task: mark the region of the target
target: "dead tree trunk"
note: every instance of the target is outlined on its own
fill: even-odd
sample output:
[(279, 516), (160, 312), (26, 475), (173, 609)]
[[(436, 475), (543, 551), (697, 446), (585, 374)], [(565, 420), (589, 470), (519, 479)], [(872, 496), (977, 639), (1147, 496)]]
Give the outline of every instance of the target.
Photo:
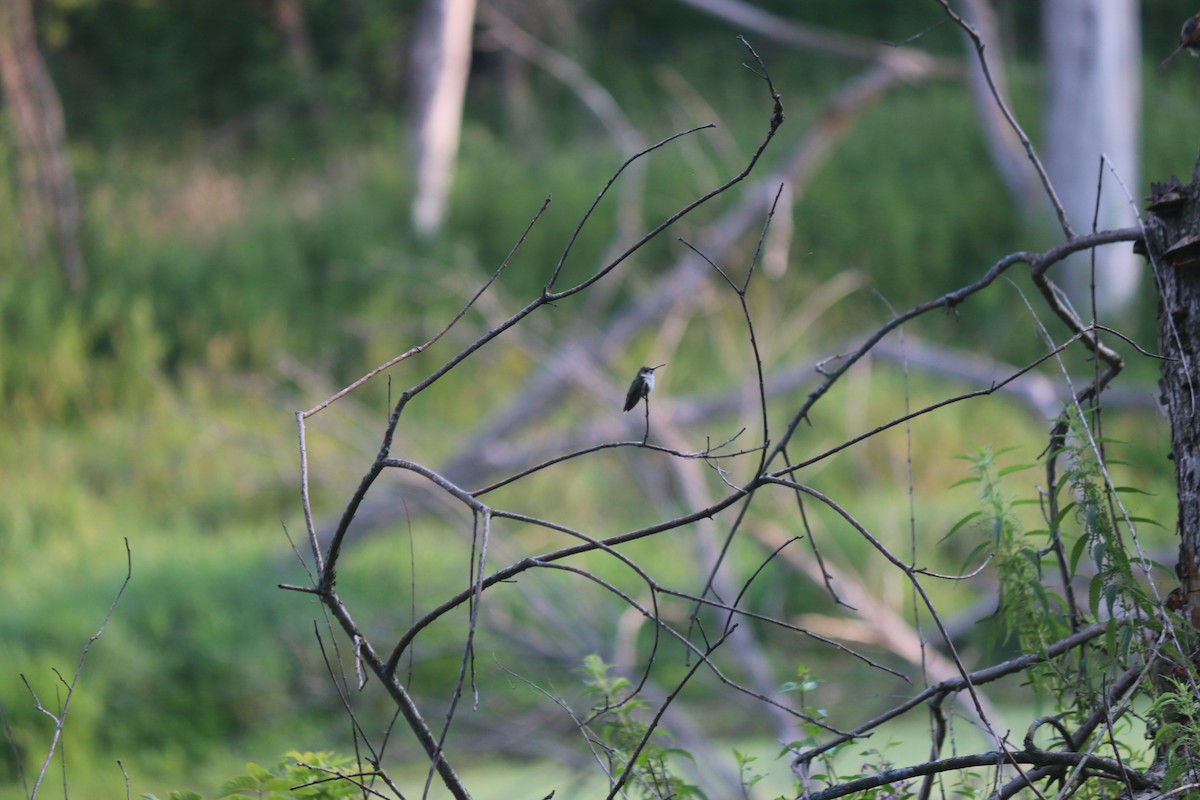
[[(1111, 175), (1104, 175), (1104, 189), (1096, 206), (1101, 154), (1105, 155), (1126, 185), (1139, 185), (1139, 118), (1140, 92), (1138, 4), (1135, 0), (1047, 0), (1043, 4), (1043, 49), (1047, 84), (1044, 151), (1047, 169), (1076, 232), (1087, 232), (1098, 212), (1098, 230), (1133, 225), (1133, 214)], [(1104, 248), (1094, 253), (1096, 264), (1095, 302), (1100, 314), (1119, 313), (1127, 309), (1137, 289), (1140, 266), (1128, 250)], [(1070, 298), (1085, 320), (1092, 314), (1088, 255), (1078, 254), (1069, 260), (1061, 274)]]
[(0, 80), (14, 132), (20, 179), (22, 227), (28, 254), (35, 260), (43, 255), (48, 228), (55, 235), (60, 263), (68, 286), (76, 294), (86, 287), (86, 270), (79, 237), (80, 217), (76, 187), (68, 155), (64, 119), (60, 100), (37, 44), (31, 0), (0, 0)]
[(1165, 359), (1162, 363), (1161, 398), (1171, 421), (1172, 435), (1172, 457), (1175, 463), (1178, 497), (1178, 532), (1180, 536), (1180, 558), (1177, 570), (1182, 584), (1184, 609), (1193, 626), (1200, 630), (1200, 413), (1200, 238), (1200, 166), (1198, 162), (1196, 174), (1189, 185), (1183, 187), (1174, 178), (1169, 184), (1154, 184), (1150, 203), (1151, 221), (1147, 228), (1146, 245), (1155, 268), (1159, 303), (1158, 319), (1160, 352)]
[[(1175, 632), (1176, 646), (1165, 648), (1155, 665), (1156, 685), (1160, 692), (1173, 692), (1200, 668), (1196, 644), (1200, 627), (1200, 221), (1200, 161), (1190, 184), (1184, 186), (1176, 179), (1152, 186), (1145, 246), (1154, 271), (1159, 300), (1158, 314), (1159, 350), (1163, 357), (1160, 382), (1161, 400), (1171, 421), (1171, 453), (1177, 482), (1179, 555), (1176, 571), (1181, 584), (1168, 598), (1168, 607), (1180, 613), (1185, 621)], [(1200, 755), (1177, 745), (1169, 752), (1160, 747), (1157, 766), (1161, 769), (1169, 757), (1185, 757), (1194, 766)], [(1170, 711), (1160, 722), (1175, 722)]]
[(476, 0), (424, 0), (419, 16), (412, 56), (413, 91), (414, 163), (417, 185), (412, 210), (413, 227), (422, 235), (434, 235), (442, 225), (459, 140), (466, 86), (470, 66), (472, 38)]

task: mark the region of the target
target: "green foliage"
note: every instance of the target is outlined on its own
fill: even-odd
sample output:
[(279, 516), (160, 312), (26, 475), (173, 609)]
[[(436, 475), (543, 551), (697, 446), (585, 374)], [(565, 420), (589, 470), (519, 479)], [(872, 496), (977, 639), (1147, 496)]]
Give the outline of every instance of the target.
[[(1156, 627), (1139, 614), (1155, 616), (1141, 580), (1155, 565), (1131, 555), (1133, 530), (1124, 533), (1124, 519), (1116, 512), (1117, 494), (1130, 494), (1129, 489), (1115, 490), (1108, 476), (1119, 464), (1097, 451), (1114, 443), (1096, 441), (1088, 424), (1074, 412), (1067, 418), (1061, 448), (1045, 456), (1055, 462), (1061, 478), (1036, 501), (1022, 501), (1010, 499), (1001, 489), (1002, 477), (1035, 466), (1044, 470), (1044, 463), (999, 467), (999, 455), (986, 448), (969, 457), (975, 476), (959, 483), (976, 485), (982, 508), (953, 527), (950, 536), (972, 527), (986, 535), (969, 559), (992, 552), (1000, 586), (1000, 606), (993, 618), (1002, 640), (1012, 637), (1020, 653), (1036, 653), (1084, 624), (1107, 619), (1107, 635), (1071, 659), (1050, 660), (1029, 668), (1033, 688), (1053, 702), (1056, 712), (1063, 717), (1082, 715), (1102, 702), (1102, 694), (1112, 677), (1133, 659), (1144, 657), (1150, 643), (1141, 640)], [(1022, 505), (1041, 508), (1046, 528), (1026, 531), (1017, 510)], [(1086, 577), (1087, 604), (1067, 600), (1063, 580), (1072, 585)], [(1154, 522), (1131, 514), (1130, 522)]]
[[(853, 746), (853, 742), (847, 742), (828, 751), (819, 758), (824, 770), (808, 775), (811, 780), (820, 781), (831, 786), (886, 772), (895, 766), (882, 749), (870, 748), (859, 752), (856, 761), (857, 769), (849, 770), (839, 769), (837, 765), (851, 758), (847, 751)], [(858, 791), (854, 796), (874, 800), (905, 800), (915, 796), (914, 781), (899, 781)], [(797, 791), (803, 795), (803, 787), (797, 786)], [(886, 746), (885, 750), (895, 746), (894, 742)]]
[(756, 771), (753, 765), (758, 760), (756, 756), (747, 755), (735, 749), (734, 756), (738, 767), (739, 777), (744, 797), (748, 798), (753, 787), (763, 780), (766, 776)]
[(628, 679), (610, 674), (611, 667), (596, 655), (588, 655), (581, 671), (585, 689), (595, 700), (590, 719), (589, 731), (599, 722), (599, 734), (589, 732), (589, 742), (609, 764), (609, 774), (614, 782), (629, 773), (627, 786), (632, 786), (645, 800), (665, 800), (669, 798), (705, 798), (699, 788), (686, 782), (673, 768), (672, 759), (692, 757), (686, 751), (669, 747), (670, 733), (658, 727), (653, 731), (637, 717), (649, 709), (649, 703), (633, 693), (634, 686)]
[(1149, 708), (1150, 713), (1157, 723), (1153, 736), (1153, 744), (1165, 756), (1164, 791), (1184, 786), (1195, 786), (1200, 780), (1200, 772), (1196, 766), (1200, 761), (1200, 705), (1195, 688), (1194, 676), (1183, 677), (1167, 676), (1164, 681), (1167, 690), (1161, 692)]
[[(962, 480), (958, 485), (970, 482), (976, 485), (981, 509), (969, 518), (971, 524), (986, 536), (969, 556), (968, 564), (983, 553), (992, 553), (1000, 584), (996, 631), (1001, 643), (1013, 636), (1022, 652), (1037, 652), (1062, 636), (1067, 630), (1061, 598), (1048, 592), (1043, 584), (1043, 554), (1038, 548), (1035, 534), (1027, 534), (1019, 517), (1014, 511), (1015, 502), (1002, 491), (1000, 479), (1015, 470), (1000, 468), (996, 459), (1006, 451), (993, 452), (990, 448), (983, 448), (967, 458), (975, 475), (973, 479)], [(952, 529), (953, 534), (962, 528), (965, 519)]]
[[(214, 796), (214, 800), (226, 798), (248, 797), (260, 800), (287, 800), (291, 798), (306, 798), (310, 800), (348, 800), (362, 795), (357, 776), (353, 780), (346, 776), (358, 772), (352, 769), (354, 762), (350, 758), (323, 752), (305, 752), (291, 751), (284, 756), (274, 768), (269, 769), (252, 762), (246, 765), (246, 773), (227, 780)], [(171, 791), (168, 800), (204, 800), (200, 794), (187, 791)], [(144, 800), (159, 800), (154, 795), (146, 794)]]

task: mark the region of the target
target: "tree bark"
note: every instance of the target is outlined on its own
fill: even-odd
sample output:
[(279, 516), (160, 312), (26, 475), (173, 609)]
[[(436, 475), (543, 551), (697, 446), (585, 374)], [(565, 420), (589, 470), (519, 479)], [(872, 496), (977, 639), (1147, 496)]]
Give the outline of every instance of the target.
[[(1137, 0), (1047, 0), (1043, 5), (1043, 49), (1046, 77), (1046, 168), (1076, 232), (1090, 231), (1096, 211), (1101, 156), (1105, 154), (1126, 186), (1140, 186), (1139, 163), (1140, 48)], [(1099, 312), (1120, 312), (1134, 298), (1141, 266), (1131, 252), (1106, 248), (1096, 252), (1096, 304)], [(1098, 230), (1131, 226), (1136, 221), (1124, 193), (1106, 169), (1097, 223)], [(1077, 256), (1067, 263), (1061, 280), (1083, 319), (1088, 319), (1091, 300), (1088, 256)]]
[(79, 237), (80, 215), (76, 187), (69, 160), (61, 102), (37, 44), (31, 0), (0, 0), (0, 80), (13, 128), (20, 180), (22, 228), (28, 255), (35, 260), (44, 256), (47, 228), (54, 232), (60, 262), (67, 285), (75, 293), (81, 292), (86, 287), (86, 269)]
[[(1155, 687), (1161, 692), (1172, 692), (1200, 666), (1200, 653), (1196, 646), (1200, 635), (1200, 416), (1197, 412), (1200, 405), (1200, 164), (1198, 160), (1191, 183), (1183, 187), (1175, 177), (1168, 183), (1152, 184), (1144, 249), (1153, 269), (1159, 297), (1158, 314), (1159, 351), (1161, 355), (1160, 398), (1171, 423), (1171, 458), (1174, 462), (1177, 488), (1179, 553), (1176, 572), (1181, 584), (1167, 598), (1167, 607), (1183, 616), (1184, 624), (1175, 627), (1172, 644), (1159, 655), (1154, 666)], [(1186, 758), (1194, 765), (1200, 762), (1200, 755), (1181, 746), (1170, 753), (1160, 746), (1154, 769), (1162, 773), (1170, 757)], [(1167, 708), (1160, 723), (1192, 724)]]
[(1155, 272), (1159, 298), (1158, 320), (1160, 352), (1162, 356), (1161, 399), (1171, 421), (1172, 457), (1175, 464), (1178, 500), (1178, 533), (1180, 537), (1180, 558), (1176, 569), (1181, 581), (1183, 615), (1200, 631), (1200, 413), (1200, 305), (1200, 161), (1190, 184), (1182, 187), (1177, 181), (1153, 185), (1146, 245)]
[(464, 99), (471, 58), (471, 46), (476, 4), (474, 0), (424, 0), (416, 26), (416, 39), (412, 54), (414, 142), (414, 162), (417, 185), (412, 210), (412, 219), (415, 230), (422, 235), (433, 235), (441, 228), (459, 142)]

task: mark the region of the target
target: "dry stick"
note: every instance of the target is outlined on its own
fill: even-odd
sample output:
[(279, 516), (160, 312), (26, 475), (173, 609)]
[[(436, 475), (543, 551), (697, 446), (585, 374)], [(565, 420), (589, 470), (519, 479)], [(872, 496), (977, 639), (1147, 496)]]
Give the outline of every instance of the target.
[(926, 775), (957, 771), (982, 766), (1002, 766), (1012, 764), (1026, 764), (1038, 766), (1054, 765), (1059, 768), (1075, 766), (1086, 762), (1096, 774), (1115, 780), (1125, 780), (1138, 788), (1148, 788), (1154, 784), (1150, 779), (1112, 759), (1069, 752), (1029, 751), (1003, 750), (949, 758), (908, 767), (886, 770), (875, 775), (844, 782), (823, 790), (802, 795), (803, 800), (829, 800)]
[(644, 397), (645, 413), (645, 428), (643, 438), (641, 443), (643, 446), (647, 444), (650, 430), (649, 406), (650, 402), (649, 393)]
[(21, 673), (20, 677), (34, 701), (36, 710), (54, 721), (54, 729), (47, 753), (29, 795), (29, 800), (35, 800), (42, 782), (56, 750), (62, 737), (75, 687), (81, 675), (86, 659), (91, 647), (103, 634), (115, 611), (117, 605), (132, 577), (132, 560), (129, 542), (125, 537), (124, 542), (126, 554), (127, 568), (125, 577), (116, 593), (98, 630), (85, 643), (80, 654), (72, 680), (68, 683), (57, 669), (54, 670), (59, 682), (67, 691), (61, 702), (59, 712), (55, 714), (44, 707), (25, 675)]
[[(377, 747), (372, 744), (370, 736), (360, 723), (351, 701), (341, 656), (335, 636), (330, 638), (338, 668), (335, 670), (316, 622), (314, 620), (314, 633), (329, 677), (334, 686), (344, 710), (350, 719), (355, 752), (356, 763), (361, 767), (363, 759), (360, 749), (360, 742), (369, 749), (369, 762), (373, 769), (372, 775), (379, 778), (395, 791), (397, 796), (402, 796), (392, 781), (380, 768), (391, 726), (387, 726), (381, 744)], [(361, 636), (355, 642), (355, 653), (356, 667), (360, 664), (359, 648)], [(327, 626), (332, 634), (333, 630), (326, 613)], [(360, 677), (359, 689), (362, 690), (362, 681)]]
[[(476, 537), (479, 541), (478, 565), (473, 559), (470, 568), (474, 593), (468, 605), (469, 619), (467, 635), (464, 643), (459, 672), (456, 679), (440, 736), (435, 757), (440, 757), (452, 724), (457, 706), (462, 694), (468, 669), (470, 669), (474, 684), (474, 641), (478, 623), (481, 589), (478, 579), (482, 574), (486, 562), (490, 533), (491, 514), (486, 511), (474, 513), (476, 531), (480, 531), (473, 539), (473, 549)], [(423, 795), (427, 796), (432, 784), (434, 769), (432, 765), (427, 775)]]
[(469, 619), (459, 673), (456, 679), (442, 729), (437, 741), (437, 747), (431, 758), (431, 767), (426, 779), (425, 794), (429, 791), (436, 764), (440, 758), (465, 684), (468, 669), (473, 669), (473, 646), (478, 624), (478, 617), (482, 591), (482, 578), (487, 559), (492, 515), (492, 510), (465, 491), (451, 483), (442, 476), (420, 465), (400, 459), (383, 459), (383, 466), (412, 471), (434, 482), (437, 486), (469, 507), (473, 513), (479, 542), (477, 563), (473, 558), (470, 566), (472, 594), (468, 603)]
[(797, 761), (808, 763), (817, 756), (850, 741), (867, 735), (885, 723), (900, 716), (925, 703), (966, 690), (970, 686), (981, 686), (1012, 674), (1023, 671), (1034, 665), (1050, 660), (1085, 644), (1105, 634), (1108, 628), (1107, 623), (1099, 623), (1084, 629), (1050, 645), (1040, 652), (1027, 654), (972, 672), (965, 678), (961, 676), (943, 680), (849, 731), (845, 734), (813, 747), (797, 757)]
[(345, 605), (336, 594), (328, 593), (320, 597), (349, 638), (360, 640), (359, 655), (365, 665), (379, 679), (408, 724), (410, 729), (433, 763), (446, 788), (456, 800), (470, 800), (470, 796), (454, 770), (439, 749), (438, 743), (416, 704), (409, 693), (399, 682), (394, 673), (387, 670), (376, 654), (369, 641), (364, 638)]
[(304, 761), (297, 761), (297, 765), (307, 768), (315, 772), (326, 773), (329, 777), (318, 778), (289, 787), (290, 792), (297, 792), (302, 789), (325, 784), (344, 782), (352, 784), (368, 795), (389, 800), (389, 796), (374, 789), (361, 778), (381, 778), (386, 780), (386, 776), (378, 770), (346, 773), (327, 767), (310, 764)]
[[(1079, 745), (1090, 738), (1097, 727), (1103, 722), (1108, 726), (1111, 719), (1118, 715), (1113, 713), (1114, 706), (1128, 707), (1129, 699), (1126, 695), (1139, 683), (1144, 679), (1151, 665), (1151, 661), (1141, 668), (1129, 669), (1119, 676), (1107, 692), (1104, 698), (1091, 713), (1070, 736), (1070, 741), (1077, 751)], [(994, 795), (995, 800), (1006, 800), (1029, 787), (1033, 782), (1062, 773), (1064, 767), (1043, 767), (1031, 771), (1010, 781)], [(1118, 752), (1114, 745), (1114, 753)]]
[[(701, 451), (684, 451), (657, 445), (650, 445), (633, 441), (609, 441), (560, 454), (546, 459), (486, 486), (471, 492), (472, 496), (477, 497), (490, 493), (547, 468), (587, 455), (608, 449), (643, 446), (647, 449), (688, 460), (700, 459), (707, 461), (735, 458), (755, 452), (760, 448), (742, 450), (724, 454), (715, 452), (725, 447), (740, 435), (744, 430), (717, 445), (712, 445)], [(556, 446), (562, 442), (556, 442), (549, 446), (541, 447), (538, 450), (554, 452), (562, 448)]]

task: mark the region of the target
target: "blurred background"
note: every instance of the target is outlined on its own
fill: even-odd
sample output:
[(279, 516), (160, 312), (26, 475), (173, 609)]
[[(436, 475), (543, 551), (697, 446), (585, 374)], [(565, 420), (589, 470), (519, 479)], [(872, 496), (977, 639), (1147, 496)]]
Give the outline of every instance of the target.
[[(743, 169), (768, 128), (770, 97), (735, 34), (753, 42), (783, 99), (787, 120), (752, 177), (639, 251), (591, 293), (540, 313), (412, 405), (395, 452), (483, 485), (588, 431), (605, 438), (640, 438), (642, 419), (621, 419), (620, 399), (639, 365), (664, 362), (653, 413), (678, 422), (660, 434), (691, 450), (757, 424), (752, 365), (737, 299), (711, 272), (677, 304), (613, 337), (638, 302), (670, 288), (689, 241), (744, 275), (776, 188), (785, 187), (750, 294), (767, 372), (781, 381), (771, 403), (779, 427), (821, 377), (811, 370), (902, 310), (973, 281), (1006, 252), (1047, 248), (1063, 235), (1008, 133), (987, 117), (966, 41), (937, 4), (874, 0), (738, 3), (617, 0), (478, 0), (460, 117), (422, 141), (441, 56), (428, 52), (430, 3), (353, 0), (4, 0), (0, 156), (0, 695), (4, 718), (0, 795), (22, 797), (48, 746), (52, 726), (33, 707), (22, 673), (49, 707), (62, 693), (52, 667), (69, 676), (125, 574), (124, 538), (132, 549), (133, 579), (103, 637), (92, 649), (72, 704), (64, 747), (72, 798), (121, 797), (120, 758), (138, 791), (212, 790), (249, 760), (272, 764), (287, 749), (352, 751), (349, 727), (314, 634), (317, 605), (276, 585), (306, 580), (288, 537), (304, 548), (294, 415), (441, 329), (507, 256), (548, 195), (553, 199), (494, 288), (446, 339), (311, 420), (314, 508), (326, 531), (373, 457), (394, 398), (541, 291), (585, 211), (626, 157), (685, 128), (715, 123), (637, 162), (588, 220), (565, 263), (561, 287), (584, 279), (644, 231)], [(1199, 66), (1186, 57), (1160, 70), (1194, 4), (1144, 0), (1110, 41), (1059, 40), (1043, 4), (996, 0), (963, 4), (990, 35), (996, 75), (1025, 131), (1067, 181), (1069, 155), (1086, 133), (1114, 134), (1083, 160), (1084, 201), (1065, 200), (1077, 231), (1089, 230), (1098, 183), (1115, 226), (1130, 224), (1150, 181), (1190, 175), (1197, 148)], [(456, 727), (454, 744), (484, 769), (553, 761), (583, 766), (562, 710), (512, 674), (578, 700), (583, 656), (592, 652), (636, 675), (651, 633), (610, 596), (557, 574), (498, 591), (477, 650), (487, 700)], [(1061, 379), (1052, 363), (1028, 393), (957, 407), (860, 446), (801, 477), (853, 502), (857, 516), (887, 542), (934, 544), (979, 503), (962, 456), (1010, 447), (1003, 464), (1033, 462), (1043, 448)], [(907, 329), (908, 373), (895, 344), (853, 372), (801, 432), (794, 458), (809, 456), (913, 408), (980, 385), (1046, 349), (1022, 296), (1032, 285), (1018, 274), (951, 315), (939, 313)], [(365, 628), (386, 638), (465, 581), (470, 525), (417, 485), (398, 480), (367, 511), (342, 568), (341, 584)], [(680, 511), (696, 499), (663, 463), (623, 453), (500, 491), (491, 501), (607, 536)], [(1169, 430), (1154, 406), (1156, 364), (1127, 347), (1128, 369), (1116, 385), (1108, 419), (1127, 483), (1148, 492), (1134, 510), (1173, 531)], [(781, 721), (719, 693), (715, 680), (688, 696), (686, 721), (713, 739), (777, 749)], [(1152, 352), (1156, 335), (1153, 284), (1124, 246), (1098, 295), (1103, 318)], [(461, 619), (430, 629), (413, 653), (412, 685), (437, 719), (458, 669), (463, 631)], [(828, 593), (782, 563), (758, 576), (745, 603), (780, 619), (835, 612)], [(898, 576), (870, 563), (864, 542), (827, 519), (824, 556), (853, 570), (881, 604), (903, 611), (912, 600)], [(767, 646), (768, 685), (856, 666), (795, 636)], [(1057, 80), (1070, 47), (1105, 65), (1102, 111), (1068, 111)], [(698, 593), (714, 555), (702, 542), (668, 553), (651, 544), (630, 551), (662, 577)], [(581, 356), (534, 420), (495, 433), (491, 427), (569, 347)], [(995, 585), (984, 580), (936, 591), (962, 618), (967, 651), (991, 648), (971, 623), (995, 608)], [(726, 566), (737, 587), (794, 528), (768, 514)], [(546, 533), (512, 528), (496, 563), (564, 544)], [(821, 702), (886, 703), (895, 687), (866, 698), (852, 681)], [(1062, 275), (1088, 319), (1087, 260)], [(938, 566), (960, 569), (975, 543), (956, 539), (938, 550)], [(385, 699), (365, 693), (360, 713), (377, 730), (391, 717)], [(1013, 481), (1013, 497), (1035, 499), (1037, 476)], [(421, 756), (397, 733), (396, 769)], [(588, 565), (621, 586), (631, 577), (600, 560)], [(1147, 542), (1172, 563), (1169, 534)], [(667, 687), (685, 668), (677, 657), (658, 683)], [(1093, 366), (1080, 354), (1067, 367), (1086, 377)], [(442, 175), (421, 173), (444, 156)]]

